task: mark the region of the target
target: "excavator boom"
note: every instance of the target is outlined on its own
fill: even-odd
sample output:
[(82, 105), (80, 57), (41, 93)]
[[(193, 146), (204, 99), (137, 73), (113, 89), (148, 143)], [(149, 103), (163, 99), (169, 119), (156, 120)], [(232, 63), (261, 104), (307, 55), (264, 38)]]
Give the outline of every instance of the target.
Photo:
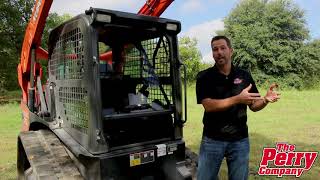
[(39, 47), (41, 43), (41, 39), (45, 25), (46, 19), (48, 15), (53, 0), (36, 0), (32, 15), (27, 27), (24, 40), (23, 43), (21, 57), (21, 65), (22, 71), (23, 73), (27, 72), (30, 68), (30, 58), (31, 48), (39, 48)]
[(173, 1), (174, 0), (147, 0), (143, 7), (139, 10), (138, 14), (142, 14), (146, 15), (159, 17), (167, 8)]

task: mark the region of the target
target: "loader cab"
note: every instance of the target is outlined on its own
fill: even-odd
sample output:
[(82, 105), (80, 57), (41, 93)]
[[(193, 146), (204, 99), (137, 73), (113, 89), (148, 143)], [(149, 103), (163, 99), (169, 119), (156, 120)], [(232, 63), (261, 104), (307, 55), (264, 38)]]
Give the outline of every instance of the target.
[(53, 30), (50, 35), (49, 44), (49, 80), (54, 92), (50, 108), (56, 120), (62, 122), (60, 127), (92, 154), (99, 154), (137, 146), (142, 146), (172, 142), (182, 139), (182, 104), (181, 97), (180, 64), (178, 58), (177, 35), (180, 31), (181, 26), (179, 22), (170, 20), (108, 10), (96, 9), (92, 8), (85, 13), (74, 18)]

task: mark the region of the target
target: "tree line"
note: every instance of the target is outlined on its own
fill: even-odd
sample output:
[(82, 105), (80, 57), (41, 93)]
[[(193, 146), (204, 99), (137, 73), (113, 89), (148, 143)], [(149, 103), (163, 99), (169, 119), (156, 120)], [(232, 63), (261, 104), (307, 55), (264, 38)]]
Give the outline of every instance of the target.
[[(242, 0), (237, 5), (224, 20), (225, 26), (225, 30), (217, 33), (230, 37), (234, 49), (233, 62), (235, 65), (251, 71), (257, 83), (262, 84), (270, 82), (277, 82), (283, 86), (298, 88), (308, 88), (319, 85), (320, 67), (320, 39), (315, 39), (311, 40), (306, 24), (304, 11), (300, 8), (291, 0)], [(0, 0), (0, 93), (5, 91), (18, 89), (16, 68), (20, 58), (21, 48), (26, 26), (30, 17), (34, 1), (14, 0)], [(202, 63), (202, 59), (200, 51), (196, 47), (197, 41), (188, 37), (183, 37), (179, 39), (179, 50), (180, 58), (187, 66), (187, 70), (186, 77), (188, 81), (194, 81), (198, 72), (210, 66)], [(72, 16), (68, 15), (59, 15), (55, 13), (51, 13), (48, 17), (43, 36), (42, 47), (47, 48), (48, 31)]]
[[(304, 89), (307, 88), (320, 88), (320, 39), (311, 39), (309, 33), (306, 23), (305, 16), (305, 12), (291, 0), (242, 0), (237, 5), (224, 20), (225, 29), (216, 33), (220, 35), (225, 35), (231, 39), (234, 51), (233, 60), (234, 65), (247, 70), (251, 72), (256, 82), (261, 85), (266, 85), (275, 82), (286, 88)], [(181, 57), (191, 69), (186, 73), (192, 73), (187, 76), (189, 80), (194, 80), (195, 73), (204, 67), (201, 64), (198, 54), (194, 48), (195, 40), (191, 40), (186, 37), (180, 39), (180, 51)], [(198, 61), (190, 63), (190, 59), (198, 59)], [(184, 44), (189, 41), (190, 48)]]
[[(20, 57), (22, 46), (23, 39), (25, 34), (25, 30), (31, 16), (34, 1), (16, 0), (0, 0), (0, 93), (4, 93), (6, 91), (15, 90), (19, 89), (17, 75), (17, 66), (20, 61)], [(49, 35), (49, 31), (66, 20), (71, 18), (71, 16), (67, 14), (63, 15), (59, 15), (56, 13), (50, 13), (47, 19), (45, 27), (42, 38), (42, 47), (47, 49), (47, 42)], [(46, 66), (47, 62), (39, 61), (42, 65)]]
[(26, 25), (30, 17), (31, 13), (31, 9), (33, 5), (33, 2), (26, 1), (10, 0), (0, 0), (0, 91), (17, 89), (17, 77), (16, 68), (19, 60), (24, 33)]
[(225, 26), (225, 32), (220, 32), (229, 36), (232, 40), (235, 51), (234, 56), (234, 64), (251, 71), (253, 75), (258, 83), (264, 83), (270, 81), (274, 81), (286, 86), (300, 89), (315, 86), (319, 86), (320, 64), (320, 39), (310, 40), (309, 30), (307, 29), (304, 11), (300, 8), (291, 0), (245, 0), (240, 2), (224, 20)]

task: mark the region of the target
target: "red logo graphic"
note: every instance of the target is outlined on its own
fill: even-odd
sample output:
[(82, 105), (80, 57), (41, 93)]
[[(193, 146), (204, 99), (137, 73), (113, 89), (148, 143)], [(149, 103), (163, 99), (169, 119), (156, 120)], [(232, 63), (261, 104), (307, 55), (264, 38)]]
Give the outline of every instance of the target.
[(319, 152), (295, 152), (295, 145), (284, 143), (277, 143), (275, 148), (264, 148), (262, 157), (258, 173), (260, 175), (275, 176), (279, 177), (286, 176), (292, 176), (301, 177), (302, 173), (306, 172), (310, 170), (316, 159)]
[(237, 78), (234, 79), (234, 84), (239, 84), (243, 82), (243, 79)]

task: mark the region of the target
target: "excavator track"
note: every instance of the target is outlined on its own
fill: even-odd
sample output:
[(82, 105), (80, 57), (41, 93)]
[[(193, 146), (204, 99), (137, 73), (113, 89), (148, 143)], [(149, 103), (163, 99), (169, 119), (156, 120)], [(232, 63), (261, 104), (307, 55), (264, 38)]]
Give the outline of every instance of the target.
[(76, 179), (78, 180), (83, 179), (79, 171), (70, 157), (66, 151), (63, 144), (59, 140), (51, 131), (47, 130), (41, 130), (35, 131), (22, 132), (19, 137), (20, 137), (26, 156), (29, 162), (31, 167), (24, 171), (24, 179), (35, 179), (44, 180), (53, 179)]

